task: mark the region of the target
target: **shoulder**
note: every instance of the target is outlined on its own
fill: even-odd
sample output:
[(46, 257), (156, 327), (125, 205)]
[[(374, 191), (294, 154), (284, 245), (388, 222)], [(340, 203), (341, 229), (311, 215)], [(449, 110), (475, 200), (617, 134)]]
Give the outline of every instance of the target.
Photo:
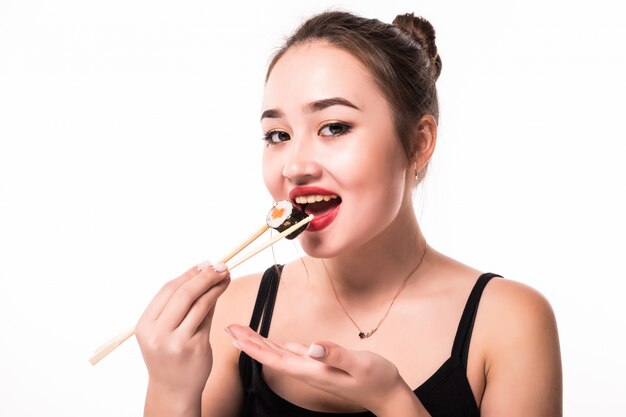
[[(507, 278), (493, 277), (484, 289), (479, 303), (474, 332), (485, 329), (487, 334), (497, 337), (507, 333), (524, 330), (531, 331), (535, 330), (537, 325), (544, 324), (549, 327), (555, 325), (554, 313), (548, 300), (537, 290), (525, 284)], [(438, 275), (441, 279), (432, 282), (442, 284), (435, 287), (439, 291), (443, 288), (447, 297), (453, 298), (460, 304), (464, 304), (471, 289), (476, 283), (477, 278), (481, 272), (446, 256), (435, 252), (436, 257), (434, 262), (437, 266)]]
[(215, 321), (222, 322), (236, 323), (244, 325), (247, 325), (250, 319), (258, 291), (263, 274), (262, 272), (252, 274), (235, 278), (233, 278), (228, 288), (218, 301), (215, 312)]
[(521, 283), (505, 279), (492, 279), (486, 288), (479, 307), (475, 330), (483, 360), (486, 386), (481, 405), (481, 415), (489, 416), (508, 415), (512, 416), (535, 415), (561, 415), (562, 381), (561, 361), (558, 334), (555, 316), (550, 304), (544, 296), (536, 290)]
[(506, 279), (494, 278), (485, 288), (478, 312), (476, 329), (483, 342), (485, 359), (485, 368), (488, 374), (490, 369), (505, 366), (510, 366), (512, 362), (516, 362), (525, 357), (529, 359), (534, 356), (537, 361), (541, 360), (539, 356), (546, 356), (542, 359), (553, 362), (560, 358), (557, 326), (554, 312), (549, 302), (539, 291), (522, 283)]
[(525, 284), (511, 280), (496, 277), (490, 281), (484, 291), (480, 306), (485, 314), (483, 319), (488, 321), (502, 331), (513, 331), (531, 326), (528, 330), (532, 330), (536, 325), (541, 324), (549, 325), (554, 324), (555, 318), (553, 310), (549, 302), (539, 291)]
[[(215, 317), (214, 321), (226, 323), (226, 325), (235, 323), (247, 326), (250, 321), (262, 279), (265, 273), (276, 267), (274, 265), (263, 271), (235, 278), (233, 278), (229, 286), (218, 301), (215, 312)], [(281, 279), (281, 284), (289, 274), (281, 273)], [(293, 268), (292, 264), (286, 264), (283, 271)]]

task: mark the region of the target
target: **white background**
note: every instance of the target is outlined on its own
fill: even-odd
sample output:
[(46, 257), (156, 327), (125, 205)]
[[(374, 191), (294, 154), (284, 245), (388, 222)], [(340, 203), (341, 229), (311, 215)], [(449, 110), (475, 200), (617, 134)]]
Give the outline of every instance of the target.
[[(0, 0), (0, 416), (141, 416), (147, 376), (134, 338), (93, 368), (86, 361), (95, 347), (134, 323), (153, 294), (167, 280), (206, 258), (218, 258), (261, 225), (271, 202), (260, 178), (261, 131), (258, 123), (264, 73), (270, 54), (305, 17), (329, 7), (339, 7), (390, 22), (396, 14), (413, 11), (428, 18), (435, 27), (444, 70), (439, 81), (441, 112), (439, 144), (422, 193), (416, 199), (417, 213), (430, 244), (439, 250), (479, 269), (492, 271), (536, 287), (550, 299), (559, 322), (564, 368), (566, 416), (617, 415), (623, 408), (623, 376), (626, 371), (624, 277), (626, 192), (623, 154), (625, 138), (626, 11), (623, 2), (527, 1), (514, 5), (501, 1), (257, 2), (210, 5), (208, 1), (84, 0), (31, 1)], [(234, 276), (261, 269), (273, 262), (269, 250), (236, 270)], [(299, 256), (290, 243), (275, 247), (279, 263)]]

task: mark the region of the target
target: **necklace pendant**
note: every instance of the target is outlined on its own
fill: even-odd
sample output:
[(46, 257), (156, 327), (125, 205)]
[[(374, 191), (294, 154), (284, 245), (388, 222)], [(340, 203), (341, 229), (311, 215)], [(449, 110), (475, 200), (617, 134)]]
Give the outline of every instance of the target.
[(364, 339), (368, 338), (373, 335), (376, 331), (378, 329), (374, 329), (370, 331), (366, 333), (365, 333), (361, 331), (358, 335), (360, 339)]

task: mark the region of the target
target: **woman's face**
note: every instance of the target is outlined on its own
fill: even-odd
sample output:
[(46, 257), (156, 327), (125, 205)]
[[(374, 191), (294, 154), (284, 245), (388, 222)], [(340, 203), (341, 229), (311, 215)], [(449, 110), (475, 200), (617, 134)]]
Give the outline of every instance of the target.
[(274, 200), (290, 200), (316, 216), (308, 228), (299, 238), (303, 248), (309, 255), (316, 257), (332, 257), (345, 250), (355, 249), (368, 242), (386, 229), (397, 216), (403, 203), (410, 202), (411, 175), (403, 149), (395, 135), (390, 107), (368, 72), (357, 59), (348, 53), (322, 42), (315, 42), (290, 48), (275, 65), (266, 84), (261, 119), (262, 127), (267, 143), (263, 155), (263, 174), (265, 183)]

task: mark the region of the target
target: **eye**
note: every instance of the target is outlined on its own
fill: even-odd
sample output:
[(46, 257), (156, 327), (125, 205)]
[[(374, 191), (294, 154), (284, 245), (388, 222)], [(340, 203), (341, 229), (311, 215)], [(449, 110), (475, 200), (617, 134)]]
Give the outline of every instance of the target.
[(323, 126), (318, 132), (319, 135), (326, 137), (337, 137), (347, 133), (351, 130), (352, 126), (348, 125), (344, 123), (336, 122), (332, 122)]
[(271, 130), (265, 134), (265, 135), (262, 139), (266, 142), (268, 146), (273, 145), (279, 144), (286, 141), (290, 140), (290, 136), (287, 132), (278, 130)]

